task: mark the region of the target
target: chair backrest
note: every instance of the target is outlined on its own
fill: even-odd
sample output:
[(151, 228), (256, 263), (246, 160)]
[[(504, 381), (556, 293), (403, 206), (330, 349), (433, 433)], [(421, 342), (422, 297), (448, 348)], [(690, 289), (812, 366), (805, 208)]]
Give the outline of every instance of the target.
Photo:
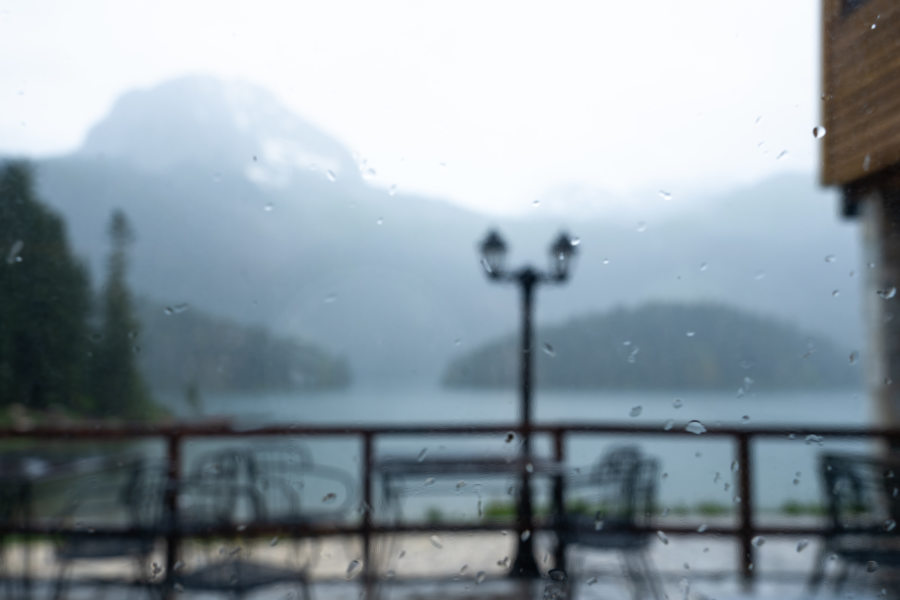
[(595, 463), (590, 475), (590, 485), (597, 512), (596, 517), (610, 524), (625, 526), (632, 526), (649, 522), (654, 510), (658, 469), (658, 463), (654, 458), (643, 455), (636, 446), (622, 446), (609, 451)]
[(868, 529), (894, 535), (900, 534), (896, 524), (900, 517), (900, 461), (895, 458), (833, 453), (826, 453), (821, 456), (821, 473), (829, 519), (835, 530), (839, 531)]

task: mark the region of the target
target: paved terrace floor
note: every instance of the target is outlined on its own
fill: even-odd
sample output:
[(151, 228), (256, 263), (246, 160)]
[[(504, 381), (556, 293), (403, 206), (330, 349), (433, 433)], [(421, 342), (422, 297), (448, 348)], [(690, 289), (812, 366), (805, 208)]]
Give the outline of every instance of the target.
[[(389, 600), (493, 600), (522, 599), (561, 600), (565, 599), (606, 600), (631, 599), (630, 591), (615, 554), (588, 550), (574, 552), (565, 585), (547, 578), (531, 582), (512, 581), (504, 576), (513, 544), (509, 534), (494, 533), (444, 535), (407, 535), (378, 540), (379, 584), (367, 594), (362, 584), (359, 541), (349, 539), (330, 539), (309, 547), (275, 539), (252, 544), (220, 543), (190, 546), (185, 549), (185, 570), (228, 556), (247, 556), (275, 564), (305, 564), (313, 557), (310, 589), (315, 600), (357, 600), (368, 597)], [(662, 576), (664, 591), (671, 600), (747, 600), (835, 598), (898, 598), (896, 590), (883, 580), (884, 571), (852, 570), (843, 592), (836, 596), (832, 577), (815, 595), (806, 591), (805, 578), (812, 568), (819, 547), (815, 540), (802, 544), (799, 538), (771, 538), (758, 547), (757, 582), (753, 590), (744, 590), (737, 578), (736, 542), (723, 538), (670, 536), (667, 543), (653, 541), (650, 557)], [(33, 598), (52, 598), (51, 583), (59, 571), (50, 543), (44, 543), (33, 547), (32, 572), (45, 580), (33, 587)], [(147, 593), (127, 587), (75, 586), (66, 597), (76, 600), (107, 598), (147, 598)], [(124, 559), (114, 564), (80, 564), (71, 571), (75, 578), (88, 576), (119, 577), (133, 571), (133, 564)], [(248, 594), (248, 598), (283, 600), (303, 597), (298, 586), (276, 585)], [(21, 547), (7, 547), (5, 566), (8, 573), (21, 573)], [(197, 593), (186, 590), (175, 595), (186, 600), (221, 598), (221, 594)], [(546, 540), (536, 539), (538, 554), (545, 554), (544, 564), (549, 566)], [(0, 587), (2, 597), (19, 597), (21, 592)]]

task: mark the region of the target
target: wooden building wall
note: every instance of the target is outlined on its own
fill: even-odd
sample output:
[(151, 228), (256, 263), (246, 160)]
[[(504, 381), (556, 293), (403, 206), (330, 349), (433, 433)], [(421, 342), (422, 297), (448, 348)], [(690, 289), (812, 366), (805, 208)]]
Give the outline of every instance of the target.
[(822, 183), (826, 185), (844, 185), (876, 174), (888, 167), (900, 165), (900, 0), (823, 0), (823, 80), (822, 113), (826, 134), (823, 140), (822, 167)]

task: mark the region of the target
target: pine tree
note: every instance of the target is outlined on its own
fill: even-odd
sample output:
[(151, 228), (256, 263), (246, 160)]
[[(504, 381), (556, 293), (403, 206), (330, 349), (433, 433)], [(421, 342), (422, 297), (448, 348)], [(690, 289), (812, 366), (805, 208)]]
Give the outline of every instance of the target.
[(89, 348), (87, 319), (90, 303), (90, 289), (85, 267), (70, 253), (63, 221), (42, 204), (35, 195), (31, 168), (23, 162), (9, 162), (0, 169), (0, 405), (21, 404), (31, 409), (41, 410), (56, 406), (79, 410), (87, 405), (85, 371)]
[(135, 355), (139, 325), (134, 315), (133, 302), (126, 280), (128, 261), (128, 248), (134, 240), (134, 234), (124, 213), (117, 209), (111, 216), (108, 232), (110, 237), (111, 247), (107, 268), (107, 278), (100, 297), (100, 336), (92, 362), (92, 387), (98, 415), (137, 418), (146, 416), (151, 405), (146, 386), (138, 370)]

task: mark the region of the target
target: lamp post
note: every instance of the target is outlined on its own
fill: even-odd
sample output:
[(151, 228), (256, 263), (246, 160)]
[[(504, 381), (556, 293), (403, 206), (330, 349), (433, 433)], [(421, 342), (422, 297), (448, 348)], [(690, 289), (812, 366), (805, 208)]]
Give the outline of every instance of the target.
[(548, 272), (540, 271), (528, 265), (515, 270), (506, 270), (504, 263), (507, 247), (497, 231), (491, 230), (480, 245), (482, 266), (490, 280), (518, 283), (521, 293), (522, 310), (520, 356), (520, 429), (522, 434), (520, 484), (516, 524), (518, 539), (517, 554), (510, 574), (515, 577), (538, 577), (540, 573), (534, 557), (532, 538), (533, 522), (533, 507), (530, 480), (531, 451), (530, 434), (532, 415), (532, 375), (533, 355), (532, 332), (533, 294), (535, 286), (540, 283), (561, 283), (567, 280), (571, 263), (576, 251), (576, 244), (566, 233), (561, 233), (550, 247), (550, 263)]

